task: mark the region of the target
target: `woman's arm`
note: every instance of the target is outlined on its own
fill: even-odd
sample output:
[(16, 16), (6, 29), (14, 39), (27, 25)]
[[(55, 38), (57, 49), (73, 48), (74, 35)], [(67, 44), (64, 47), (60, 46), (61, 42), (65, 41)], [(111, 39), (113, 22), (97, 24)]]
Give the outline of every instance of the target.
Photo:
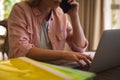
[(31, 49), (27, 55), (27, 57), (29, 57), (36, 60), (43, 61), (49, 61), (58, 60), (62, 59), (70, 61), (75, 61), (81, 66), (83, 66), (81, 62), (80, 61), (80, 60), (84, 60), (89, 66), (90, 61), (92, 61), (92, 59), (90, 58), (91, 57), (83, 54), (80, 54), (76, 52), (67, 51), (53, 50), (42, 49), (40, 48), (35, 47)]
[(68, 13), (71, 19), (72, 23), (73, 31), (72, 40), (76, 45), (77, 46), (83, 48), (87, 45), (88, 45), (88, 43), (85, 37), (81, 26), (78, 12), (79, 12), (79, 3), (75, 0), (69, 0), (69, 2), (72, 6), (73, 7)]

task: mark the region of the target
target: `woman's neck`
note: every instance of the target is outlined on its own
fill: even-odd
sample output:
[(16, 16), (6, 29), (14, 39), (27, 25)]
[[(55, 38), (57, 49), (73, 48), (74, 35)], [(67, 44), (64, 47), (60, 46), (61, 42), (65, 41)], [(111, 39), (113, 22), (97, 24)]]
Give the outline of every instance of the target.
[(51, 12), (51, 8), (45, 5), (44, 5), (41, 3), (39, 7), (39, 9), (42, 13), (44, 19), (47, 20), (49, 19)]

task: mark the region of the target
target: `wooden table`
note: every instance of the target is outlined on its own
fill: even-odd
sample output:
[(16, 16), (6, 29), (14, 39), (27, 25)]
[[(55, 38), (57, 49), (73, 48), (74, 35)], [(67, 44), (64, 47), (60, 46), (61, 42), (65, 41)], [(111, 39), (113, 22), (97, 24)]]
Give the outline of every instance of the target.
[(95, 79), (92, 80), (120, 80), (120, 66), (118, 67), (116, 67), (105, 71), (97, 74), (95, 78)]

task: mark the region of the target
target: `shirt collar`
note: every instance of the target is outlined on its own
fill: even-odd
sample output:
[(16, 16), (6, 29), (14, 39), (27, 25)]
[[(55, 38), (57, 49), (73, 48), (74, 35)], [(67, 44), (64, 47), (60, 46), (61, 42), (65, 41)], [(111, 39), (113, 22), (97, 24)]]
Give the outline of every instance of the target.
[[(39, 11), (38, 7), (33, 7), (32, 10), (34, 15), (37, 16), (42, 16), (42, 14), (40, 10)], [(49, 21), (50, 20), (53, 20), (53, 16), (54, 10), (52, 10), (50, 17)]]
[(37, 16), (42, 16), (42, 14), (38, 8), (39, 7), (33, 7), (32, 10), (34, 15)]

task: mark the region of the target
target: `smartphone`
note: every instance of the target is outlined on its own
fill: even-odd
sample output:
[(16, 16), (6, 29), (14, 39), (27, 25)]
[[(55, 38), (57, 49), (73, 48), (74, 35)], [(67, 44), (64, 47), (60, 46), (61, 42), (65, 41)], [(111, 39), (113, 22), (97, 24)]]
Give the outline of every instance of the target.
[(67, 1), (69, 0), (62, 0), (62, 1), (60, 5), (60, 6), (63, 10), (64, 13), (67, 13), (72, 7)]

